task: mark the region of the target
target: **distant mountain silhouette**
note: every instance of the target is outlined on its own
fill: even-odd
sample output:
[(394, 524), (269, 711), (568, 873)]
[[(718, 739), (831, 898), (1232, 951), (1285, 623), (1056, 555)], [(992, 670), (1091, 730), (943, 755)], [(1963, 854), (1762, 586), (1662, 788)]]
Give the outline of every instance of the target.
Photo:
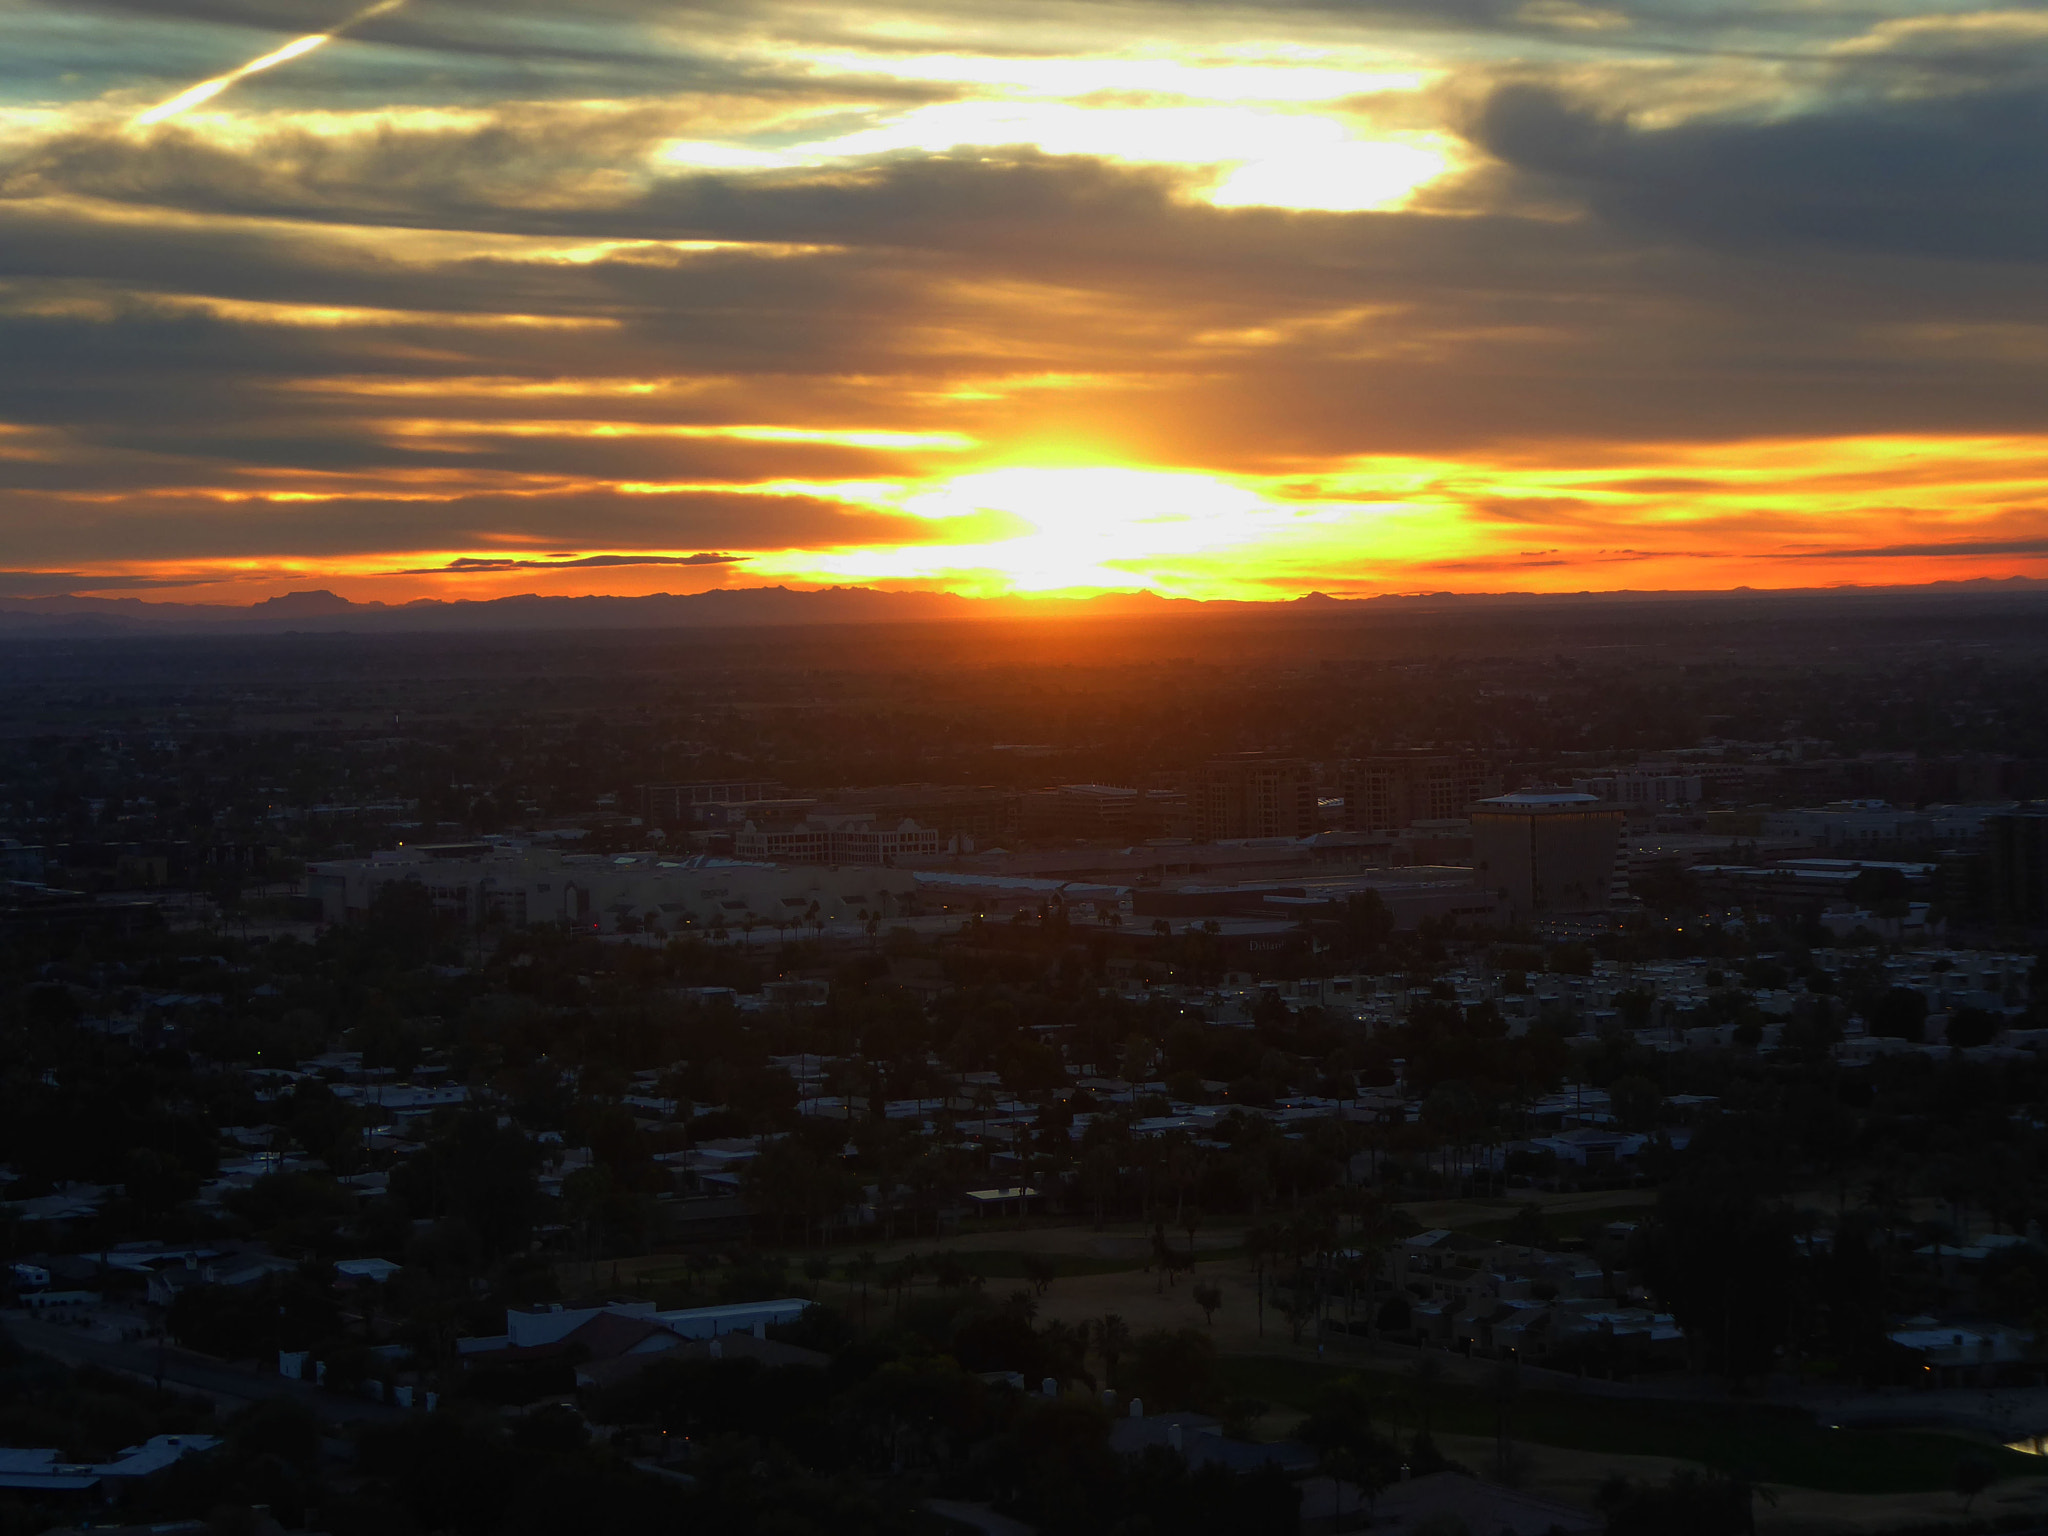
[(1441, 592), (1341, 598), (1317, 591), (1286, 602), (1203, 601), (1170, 598), (1148, 591), (1077, 598), (971, 598), (947, 593), (887, 591), (853, 586), (801, 591), (779, 586), (631, 597), (522, 595), (480, 600), (420, 599), (404, 603), (354, 602), (324, 588), (292, 592), (246, 605), (153, 602), (143, 598), (72, 596), (0, 598), (0, 634), (21, 638), (150, 633), (423, 632), (552, 631), (936, 622), (987, 619), (1272, 613), (1309, 619), (1413, 608), (1637, 603), (1717, 600), (1730, 602), (1915, 595), (2042, 594), (2048, 582), (2017, 576), (1907, 586), (1549, 594), (1458, 594)]

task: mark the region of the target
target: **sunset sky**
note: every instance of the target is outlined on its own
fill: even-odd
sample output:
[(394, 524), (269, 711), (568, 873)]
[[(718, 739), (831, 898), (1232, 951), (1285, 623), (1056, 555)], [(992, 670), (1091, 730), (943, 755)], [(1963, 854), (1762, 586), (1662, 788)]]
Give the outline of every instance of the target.
[(385, 0), (0, 0), (0, 597), (76, 592), (238, 604), (317, 585), (359, 600), (852, 584), (994, 593), (1149, 589), (1178, 597), (1812, 586), (2048, 573), (2048, 7), (1843, 0), (1330, 0), (1321, 4), (701, 0)]

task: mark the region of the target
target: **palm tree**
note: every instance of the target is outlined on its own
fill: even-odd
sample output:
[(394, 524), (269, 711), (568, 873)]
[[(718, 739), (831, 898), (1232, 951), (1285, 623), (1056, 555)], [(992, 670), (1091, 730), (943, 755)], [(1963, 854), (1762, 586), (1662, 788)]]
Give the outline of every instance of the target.
[(1278, 1246), (1275, 1234), (1270, 1227), (1258, 1226), (1247, 1230), (1243, 1240), (1243, 1250), (1253, 1266), (1257, 1299), (1259, 1337), (1263, 1337), (1264, 1274), (1268, 1259), (1276, 1252)]
[(1118, 1361), (1131, 1343), (1130, 1329), (1119, 1314), (1104, 1314), (1095, 1325), (1094, 1331), (1097, 1351), (1103, 1358), (1105, 1366), (1105, 1376), (1113, 1385)]
[(845, 1267), (847, 1275), (858, 1280), (860, 1287), (861, 1315), (863, 1330), (868, 1325), (868, 1290), (869, 1282), (877, 1267), (877, 1258), (871, 1250), (861, 1250)]

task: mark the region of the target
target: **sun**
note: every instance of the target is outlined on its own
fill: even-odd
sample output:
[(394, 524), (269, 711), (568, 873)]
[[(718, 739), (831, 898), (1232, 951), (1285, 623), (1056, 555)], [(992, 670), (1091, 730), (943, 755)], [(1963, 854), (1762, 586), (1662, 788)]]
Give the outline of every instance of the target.
[(1203, 473), (1108, 466), (1049, 467), (1019, 466), (968, 473), (906, 499), (903, 510), (941, 525), (955, 524), (965, 539), (934, 543), (918, 555), (1001, 574), (1016, 591), (1128, 590), (1146, 586), (1145, 567), (1159, 558), (1195, 554), (1255, 540), (1268, 505), (1257, 490)]

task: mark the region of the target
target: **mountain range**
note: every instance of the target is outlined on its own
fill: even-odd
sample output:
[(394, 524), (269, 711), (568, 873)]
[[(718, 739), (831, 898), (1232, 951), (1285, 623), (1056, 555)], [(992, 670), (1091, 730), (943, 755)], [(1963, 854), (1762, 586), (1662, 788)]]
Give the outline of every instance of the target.
[(2017, 576), (1918, 585), (1709, 591), (1454, 594), (1445, 592), (1338, 598), (1317, 591), (1292, 600), (1267, 602), (1177, 599), (1146, 592), (1085, 597), (966, 597), (957, 594), (847, 587), (803, 591), (779, 586), (625, 597), (520, 595), (480, 600), (420, 599), (404, 603), (354, 602), (326, 589), (296, 591), (247, 605), (157, 602), (131, 597), (60, 596), (0, 598), (0, 635), (21, 639), (153, 633), (509, 632), (942, 622), (981, 619), (1235, 615), (1337, 616), (1395, 609), (1502, 606), (1894, 597), (2042, 596), (2048, 582)]

